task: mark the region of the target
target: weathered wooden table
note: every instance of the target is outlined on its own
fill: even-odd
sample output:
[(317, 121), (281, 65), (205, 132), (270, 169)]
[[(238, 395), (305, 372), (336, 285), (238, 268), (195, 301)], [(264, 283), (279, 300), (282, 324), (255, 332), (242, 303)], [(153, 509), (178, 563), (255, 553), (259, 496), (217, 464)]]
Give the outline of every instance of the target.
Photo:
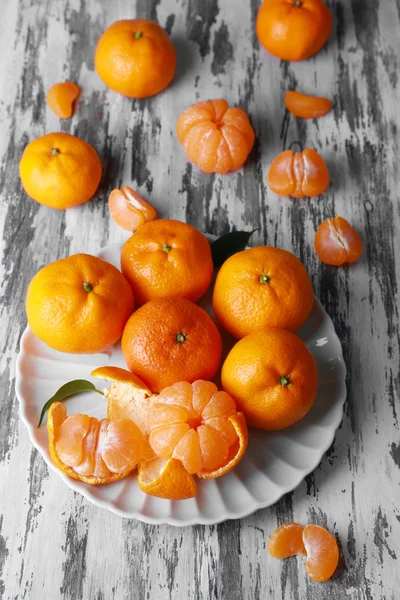
[[(329, 0), (336, 22), (328, 46), (308, 62), (287, 64), (270, 56), (259, 47), (254, 30), (259, 0), (82, 0), (1, 0), (0, 44), (1, 270), (1, 395), (0, 444), (1, 478), (0, 597), (6, 599), (196, 599), (394, 599), (400, 598), (400, 513), (399, 356), (400, 210), (400, 86), (399, 80), (400, 10), (395, 0)], [(221, 234), (235, 228), (259, 230), (252, 243), (268, 243), (294, 251), (306, 263), (317, 294), (334, 321), (343, 345), (348, 371), (348, 395), (343, 422), (331, 448), (314, 473), (277, 504), (240, 521), (181, 529), (124, 520), (93, 506), (66, 487), (33, 448), (20, 421), (14, 389), (14, 367), (21, 334), (25, 326), (24, 299), (29, 280), (43, 264), (79, 251), (93, 252), (109, 242), (121, 240), (121, 233), (109, 218), (106, 200), (110, 189), (124, 182), (132, 185), (150, 199), (162, 215), (188, 221), (208, 233)], [(102, 30), (117, 19), (137, 16), (155, 19), (170, 32), (178, 51), (178, 74), (172, 86), (162, 95), (142, 101), (130, 101), (106, 89), (94, 71), (93, 52)], [(24, 147), (33, 138), (60, 129), (82, 137), (96, 147), (103, 159), (104, 177), (97, 199), (77, 209), (61, 212), (39, 206), (24, 194), (18, 176), (18, 163)], [(196, 100), (222, 96), (248, 110), (257, 134), (256, 146), (244, 170), (220, 177), (204, 175), (187, 162), (173, 130), (179, 113)], [(290, 520), (325, 524), (340, 537), (343, 556), (337, 577), (323, 585), (308, 580), (301, 560), (277, 561), (269, 558), (265, 549), (269, 534), (280, 523)], [(333, 184), (322, 198), (298, 201), (278, 198), (266, 188), (265, 177), (272, 158), (295, 139), (316, 146), (327, 160)], [(337, 213), (351, 221), (364, 238), (365, 252), (358, 265), (337, 270), (320, 264), (313, 250), (314, 231), (321, 221)], [(283, 108), (283, 91), (293, 87), (334, 98), (335, 110), (322, 120), (307, 122), (290, 117)], [(84, 89), (75, 118), (61, 123), (46, 107), (45, 94), (52, 83), (69, 78)]]

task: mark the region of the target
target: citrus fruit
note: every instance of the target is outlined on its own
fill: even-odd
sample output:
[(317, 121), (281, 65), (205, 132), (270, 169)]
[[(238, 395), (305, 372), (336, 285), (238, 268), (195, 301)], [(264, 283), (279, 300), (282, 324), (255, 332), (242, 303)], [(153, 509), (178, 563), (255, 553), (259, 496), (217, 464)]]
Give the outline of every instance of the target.
[(231, 470), (241, 459), (247, 447), (248, 436), (246, 422), (242, 414), (238, 412), (234, 401), (226, 392), (218, 390), (216, 385), (209, 381), (198, 380), (191, 384), (186, 381), (182, 381), (166, 388), (155, 398), (149, 411), (148, 422), (150, 429), (150, 445), (158, 456), (165, 459), (173, 458), (179, 460), (189, 474), (195, 474), (205, 478), (213, 478), (221, 476)]
[(230, 108), (227, 102), (221, 98), (217, 100), (201, 101), (187, 108), (179, 117), (176, 128), (177, 136), (185, 150), (188, 160), (194, 163), (203, 171), (207, 173), (223, 173), (240, 168), (245, 162), (254, 144), (255, 134), (248, 117), (244, 110), (240, 108)]
[(167, 386), (183, 380), (192, 382), (198, 379), (211, 379), (215, 374), (219, 365), (222, 345), (220, 333), (209, 315), (201, 308), (189, 300), (182, 298), (165, 298), (150, 301), (138, 309), (130, 318), (125, 327), (122, 338), (122, 352), (128, 368), (142, 379), (153, 392), (159, 392)]
[(121, 337), (125, 324), (134, 309), (134, 299), (132, 291), (124, 276), (113, 265), (96, 257), (85, 254), (77, 254), (54, 262), (42, 268), (34, 277), (29, 285), (26, 298), (26, 311), (29, 326), (37, 337), (53, 349), (63, 352), (76, 353), (92, 353), (101, 352), (112, 346)]
[(143, 437), (138, 427), (130, 419), (121, 419), (113, 421), (106, 419), (99, 420), (84, 414), (77, 414), (67, 417), (67, 413), (64, 403), (56, 402), (51, 405), (48, 415), (49, 450), (51, 458), (55, 465), (70, 477), (92, 484), (100, 484), (112, 482), (126, 477), (137, 465), (142, 453)]
[(310, 96), (291, 90), (286, 92), (284, 99), (285, 106), (291, 113), (297, 117), (308, 119), (317, 118), (326, 115), (332, 108), (332, 102), (326, 98)]
[(332, 27), (332, 14), (323, 0), (264, 0), (260, 7), (257, 17), (256, 26), (257, 35), (262, 46), (271, 54), (283, 60), (292, 61), (304, 60), (316, 54), (325, 44), (329, 37)]
[(221, 377), (223, 387), (232, 397), (250, 425), (268, 430), (278, 430), (288, 427), (303, 418), (311, 408), (316, 397), (318, 381), (318, 371), (315, 359), (302, 340), (289, 331), (278, 329), (262, 329), (254, 332), (238, 341), (229, 353), (223, 365)]
[(135, 299), (141, 304), (153, 299), (165, 297), (182, 297), (195, 301), (204, 295), (210, 285), (213, 273), (213, 264), (210, 245), (205, 236), (192, 226), (178, 221), (166, 219), (153, 221), (144, 224), (135, 234), (130, 237), (124, 245), (121, 252), (121, 267), (123, 273), (131, 285), (135, 295)]
[(195, 482), (191, 475), (186, 471), (181, 462), (173, 458), (168, 459), (157, 458), (149, 462), (139, 465), (138, 476), (138, 482), (142, 491), (150, 495), (162, 498), (174, 500), (181, 500), (190, 498), (195, 496), (197, 492), (197, 487)]
[(307, 555), (306, 564), (306, 569), (310, 578), (315, 581), (322, 582), (331, 578), (335, 571), (339, 560), (339, 551), (336, 539), (331, 533), (324, 528), (317, 525), (307, 525), (304, 529), (302, 536)]
[(305, 323), (311, 312), (314, 299), (310, 279), (303, 265), (297, 257), (287, 251), (273, 247), (263, 246), (245, 250), (232, 255), (222, 266), (217, 276), (214, 288), (212, 302), (214, 312), (218, 320), (225, 329), (236, 338), (240, 338), (261, 327), (276, 327), (296, 331)]
[(363, 249), (362, 241), (359, 235), (349, 223), (343, 217), (335, 216), (334, 218), (325, 220), (319, 227), (315, 235), (314, 246), (316, 252), (318, 256), (323, 263), (335, 266), (340, 266), (346, 263), (354, 263), (361, 257)]
[(39, 203), (52, 208), (61, 209), (66, 209), (80, 205), (91, 199), (97, 190), (102, 174), (102, 166), (96, 150), (86, 142), (72, 135), (65, 133), (53, 133), (43, 136), (29, 143), (23, 153), (19, 166), (20, 177), (24, 189), (29, 196)]
[(294, 555), (301, 554), (306, 555), (306, 550), (304, 546), (302, 537), (304, 526), (293, 522), (289, 522), (284, 524), (275, 530), (268, 540), (268, 551), (271, 556), (275, 558), (287, 558)]
[(287, 150), (279, 154), (273, 161), (269, 170), (267, 179), (269, 188), (280, 196), (290, 196), (294, 198), (314, 197), (323, 194), (329, 186), (329, 174), (328, 169), (322, 157), (313, 149), (307, 148), (303, 151), (294, 153), (292, 150)]
[(122, 189), (115, 188), (111, 193), (108, 199), (108, 204), (111, 216), (116, 224), (125, 230), (131, 231), (135, 231), (145, 223), (156, 218), (156, 210), (138, 194), (133, 189), (128, 186), (122, 186)]
[(157, 94), (169, 85), (175, 75), (176, 67), (176, 53), (174, 45), (167, 34), (156, 22), (145, 19), (134, 19), (117, 21), (107, 28), (98, 41), (95, 53), (95, 67), (99, 76), (108, 87), (122, 95), (134, 98), (144, 98)]
[(73, 113), (74, 103), (80, 95), (80, 89), (74, 82), (66, 81), (68, 82), (56, 83), (50, 88), (47, 94), (46, 100), (49, 107), (59, 118), (66, 119), (70, 118)]

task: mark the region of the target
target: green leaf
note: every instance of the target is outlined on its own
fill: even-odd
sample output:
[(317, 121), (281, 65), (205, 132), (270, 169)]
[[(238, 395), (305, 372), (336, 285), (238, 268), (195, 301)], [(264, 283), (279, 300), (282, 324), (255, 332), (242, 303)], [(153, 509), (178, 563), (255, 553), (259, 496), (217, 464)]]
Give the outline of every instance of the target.
[(93, 383), (87, 380), (77, 379), (68, 382), (59, 388), (58, 390), (44, 405), (41, 412), (39, 421), (38, 426), (39, 428), (41, 426), (43, 419), (46, 413), (54, 402), (62, 401), (74, 395), (84, 392), (89, 391), (93, 391), (103, 395), (103, 393), (95, 387)]
[(242, 231), (233, 231), (217, 239), (211, 246), (213, 263), (215, 268), (219, 267), (231, 256), (236, 253), (245, 249), (251, 236), (257, 229), (250, 232)]

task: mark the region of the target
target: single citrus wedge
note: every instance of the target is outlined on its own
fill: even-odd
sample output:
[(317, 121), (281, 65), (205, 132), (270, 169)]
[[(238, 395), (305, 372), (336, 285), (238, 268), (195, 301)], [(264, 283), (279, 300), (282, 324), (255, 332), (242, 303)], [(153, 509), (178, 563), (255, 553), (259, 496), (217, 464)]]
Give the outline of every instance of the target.
[(135, 423), (129, 419), (119, 419), (112, 421), (105, 419), (100, 420), (83, 414), (75, 414), (68, 417), (64, 403), (56, 402), (51, 405), (48, 415), (48, 421), (49, 449), (51, 458), (55, 465), (70, 477), (95, 485), (109, 483), (126, 477), (137, 465), (143, 453), (143, 435)]
[(110, 194), (108, 200), (108, 204), (111, 216), (116, 224), (125, 230), (130, 231), (135, 231), (144, 224), (155, 219), (156, 215), (156, 210), (136, 192), (130, 186), (122, 186), (121, 189), (114, 189)]
[(122, 419), (130, 419), (137, 425), (144, 437), (143, 444), (143, 452), (139, 462), (146, 462), (155, 458), (156, 456), (149, 443), (149, 439), (148, 414), (152, 403), (155, 397), (149, 389), (141, 379), (131, 372), (121, 368), (112, 366), (100, 367), (91, 372), (92, 377), (103, 378), (112, 382), (108, 389), (104, 389), (103, 392), (108, 401), (107, 418), (111, 420)]
[(331, 533), (321, 526), (315, 525), (309, 525), (304, 528), (302, 535), (303, 542), (307, 553), (306, 568), (308, 574), (311, 579), (315, 581), (322, 582), (331, 578), (335, 571), (339, 560), (339, 551), (336, 539)]
[(361, 257), (363, 249), (363, 244), (359, 235), (344, 217), (336, 216), (334, 218), (325, 220), (319, 227), (315, 235), (314, 246), (316, 252), (321, 261), (326, 264), (336, 266), (340, 266), (346, 263), (354, 263)]
[(48, 91), (46, 100), (49, 107), (60, 119), (68, 119), (73, 115), (74, 103), (80, 95), (80, 87), (73, 82), (67, 81), (68, 82), (56, 83)]
[(275, 530), (270, 537), (267, 548), (270, 555), (275, 558), (287, 558), (294, 555), (300, 554), (305, 555), (306, 551), (302, 537), (304, 526), (293, 522), (289, 522), (284, 524)]
[(150, 495), (162, 498), (176, 500), (181, 500), (193, 497), (197, 494), (196, 484), (193, 478), (186, 470), (180, 461), (173, 458), (168, 459), (158, 458), (156, 459), (139, 465), (138, 478), (139, 485), (142, 491)]
[(198, 380), (191, 384), (187, 382), (180, 382), (165, 388), (153, 402), (148, 417), (150, 432), (149, 443), (158, 457), (167, 459), (172, 458), (178, 459), (183, 465), (188, 473), (209, 479), (219, 477), (233, 468), (243, 456), (248, 442), (248, 434), (246, 422), (242, 413), (238, 413), (235, 403), (229, 394), (218, 390), (216, 385), (209, 381)]
[(329, 99), (320, 97), (311, 96), (290, 90), (286, 92), (284, 99), (285, 106), (289, 111), (291, 113), (297, 117), (308, 119), (317, 118), (326, 115), (332, 108), (332, 103)]

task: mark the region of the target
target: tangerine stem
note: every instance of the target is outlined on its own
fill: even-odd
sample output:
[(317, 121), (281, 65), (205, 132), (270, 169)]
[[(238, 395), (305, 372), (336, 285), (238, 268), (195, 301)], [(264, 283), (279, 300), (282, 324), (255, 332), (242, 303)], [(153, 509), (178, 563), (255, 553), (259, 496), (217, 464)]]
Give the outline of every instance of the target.
[(93, 289), (93, 288), (92, 284), (88, 282), (84, 282), (83, 285), (83, 287), (84, 291), (88, 293), (92, 291)]
[(180, 332), (176, 335), (176, 340), (178, 343), (182, 343), (185, 342), (186, 338), (186, 335), (184, 333)]
[(269, 275), (264, 274), (259, 277), (259, 282), (262, 284), (268, 284), (270, 280), (271, 279), (267, 276)]
[(294, 6), (298, 8), (302, 6), (302, 1), (300, 0), (295, 0), (294, 5)]
[(135, 39), (140, 39), (143, 35), (140, 31), (136, 31), (134, 35)]
[(61, 153), (59, 149), (57, 148), (52, 148), (51, 151), (51, 156), (56, 156)]
[(290, 383), (290, 375), (284, 375), (280, 377), (279, 378), (279, 382), (283, 387), (287, 387)]
[(172, 247), (166, 244), (164, 244), (162, 248), (162, 251), (168, 254), (171, 251)]

